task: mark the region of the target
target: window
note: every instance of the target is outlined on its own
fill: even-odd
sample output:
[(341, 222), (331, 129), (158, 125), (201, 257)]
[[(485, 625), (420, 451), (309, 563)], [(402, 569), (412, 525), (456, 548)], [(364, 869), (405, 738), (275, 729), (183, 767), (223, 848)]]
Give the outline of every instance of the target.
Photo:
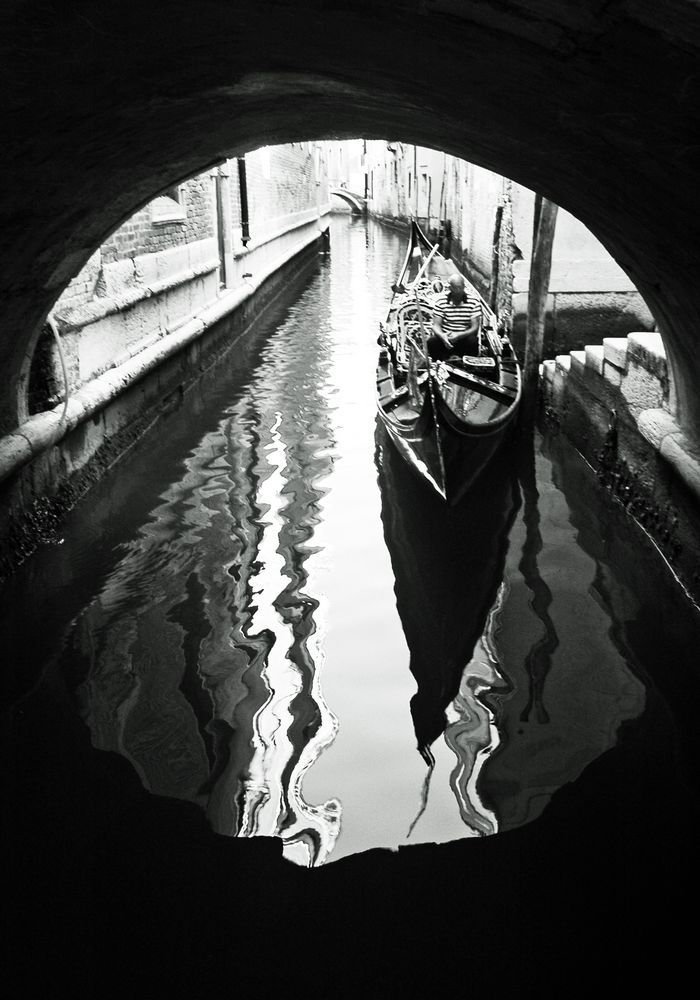
[(176, 185), (169, 188), (159, 196), (151, 202), (151, 222), (155, 225), (163, 225), (186, 221), (186, 213), (184, 203), (183, 191), (180, 185)]

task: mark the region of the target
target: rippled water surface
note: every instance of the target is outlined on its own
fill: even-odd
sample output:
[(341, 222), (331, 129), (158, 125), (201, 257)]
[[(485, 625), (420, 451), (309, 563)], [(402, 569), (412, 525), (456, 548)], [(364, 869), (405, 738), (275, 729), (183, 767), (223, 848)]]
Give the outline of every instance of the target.
[(33, 658), (88, 730), (93, 748), (122, 754), (151, 793), (193, 801), (204, 810), (214, 831), (233, 836), (280, 836), (286, 857), (303, 865), (321, 864), (367, 848), (495, 834), (536, 819), (555, 792), (616, 743), (621, 729), (643, 715), (647, 698), (645, 668), (622, 638), (618, 617), (633, 615), (640, 604), (606, 561), (595, 521), (582, 503), (586, 471), (554, 441), (507, 452), (459, 508), (449, 511), (407, 470), (375, 424), (374, 381), (377, 327), (404, 247), (400, 235), (342, 217), (332, 222), (331, 252), (287, 303), (279, 303), (259, 322), (245, 354), (238, 353), (160, 425), (69, 518), (63, 543), (44, 550), (28, 573), (30, 585), (52, 596)]

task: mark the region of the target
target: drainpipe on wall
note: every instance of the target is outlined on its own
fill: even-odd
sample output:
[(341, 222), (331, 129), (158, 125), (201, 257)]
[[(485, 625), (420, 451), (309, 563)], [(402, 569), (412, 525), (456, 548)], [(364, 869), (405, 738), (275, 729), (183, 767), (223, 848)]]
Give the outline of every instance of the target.
[(241, 216), (242, 243), (246, 247), (250, 239), (248, 198), (247, 179), (245, 157), (237, 157)]

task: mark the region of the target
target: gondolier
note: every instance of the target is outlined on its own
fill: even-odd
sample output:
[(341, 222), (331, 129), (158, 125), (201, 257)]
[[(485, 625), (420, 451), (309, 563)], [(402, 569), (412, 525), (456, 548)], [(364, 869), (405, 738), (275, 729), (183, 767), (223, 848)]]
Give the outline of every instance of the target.
[(454, 274), (449, 281), (449, 291), (440, 295), (435, 302), (432, 315), (433, 334), (428, 340), (428, 347), (431, 358), (435, 360), (443, 360), (452, 355), (480, 356), (480, 329), (482, 312), (480, 299), (467, 294), (462, 274)]
[[(496, 452), (514, 421), (520, 400), (521, 384), (519, 363), (506, 332), (499, 333), (497, 317), (459, 273), (454, 263), (440, 255), (438, 244), (431, 245), (414, 220), (401, 272), (393, 286), (387, 319), (382, 323), (377, 371), (377, 403), (379, 416), (396, 448), (412, 468), (450, 504), (458, 503)], [(433, 359), (426, 365), (426, 349)]]

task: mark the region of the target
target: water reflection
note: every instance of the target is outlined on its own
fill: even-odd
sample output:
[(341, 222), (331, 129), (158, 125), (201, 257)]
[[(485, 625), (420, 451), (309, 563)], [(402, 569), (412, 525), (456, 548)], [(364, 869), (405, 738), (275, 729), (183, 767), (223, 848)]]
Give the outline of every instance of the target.
[(507, 683), (500, 669), (495, 640), (496, 625), (504, 597), (503, 577), (510, 530), (519, 505), (519, 494), (510, 451), (493, 464), (458, 506), (450, 507), (418, 481), (400, 457), (382, 430), (378, 430), (378, 461), (385, 540), (391, 556), (398, 610), (410, 652), (409, 667), (419, 686), (410, 703), (418, 750), (432, 769), (433, 763), (432, 745), (442, 733), (458, 761), (449, 779), (464, 823), (479, 833), (493, 833), (497, 827), (496, 817), (481, 803), (475, 783), (487, 754), (499, 743), (492, 716), (480, 695)]
[(479, 786), (482, 769), (499, 745), (500, 737), (494, 714), (483, 700), (488, 693), (507, 686), (507, 681), (500, 669), (499, 654), (495, 639), (500, 613), (507, 594), (507, 585), (501, 584), (497, 598), (489, 614), (483, 634), (478, 641), (474, 655), (463, 671), (458, 691), (446, 714), (448, 723), (445, 729), (445, 742), (455, 755), (457, 763), (450, 777), (450, 785), (457, 801), (461, 818), (464, 823), (482, 835), (497, 833), (499, 816), (482, 801)]
[(615, 744), (621, 724), (642, 714), (645, 702), (644, 687), (612, 640), (610, 611), (590, 593), (599, 569), (578, 547), (565, 497), (553, 486), (549, 464), (536, 453), (533, 440), (520, 439), (488, 471), (457, 508), (446, 508), (415, 480), (381, 433), (378, 450), (385, 540), (391, 554), (398, 609), (410, 652), (409, 665), (419, 687), (411, 702), (417, 747), (429, 767), (418, 814), (410, 827), (419, 829), (430, 799), (436, 742), (441, 736), (455, 758), (449, 778), (463, 824), (480, 836), (535, 820), (556, 789), (575, 779), (586, 765)]
[(168, 490), (115, 569), (99, 597), (81, 616), (75, 630), (73, 654), (79, 652), (88, 665), (77, 695), (96, 748), (117, 750), (130, 760), (151, 792), (199, 801), (217, 832), (237, 836), (278, 835), (309, 864), (321, 863), (332, 849), (339, 832), (341, 806), (335, 798), (317, 805), (305, 801), (302, 790), (303, 775), (334, 736), (338, 723), (324, 702), (317, 671), (323, 657), (317, 640), (319, 600), (306, 590), (310, 545), (332, 463), (333, 441), (323, 389), (328, 356), (322, 306), (314, 300), (318, 287), (308, 295), (317, 323), (312, 332), (298, 326), (293, 315), (277, 335), (285, 349), (272, 344), (257, 375), (221, 422), (187, 458), (185, 475)]
[(508, 688), (487, 695), (495, 714), (501, 742), (481, 774), (480, 788), (484, 799), (497, 813), (501, 831), (535, 820), (557, 789), (576, 779), (588, 764), (615, 745), (623, 724), (642, 715), (646, 699), (644, 685), (616, 641), (612, 607), (600, 601), (593, 587), (600, 568), (581, 548), (571, 512), (571, 503), (553, 482), (553, 468), (533, 441), (520, 441), (518, 452), (519, 480), (523, 499), (522, 516), (514, 523), (506, 572), (510, 592), (499, 619), (498, 642), (502, 663), (509, 680)]
[(94, 598), (75, 619), (62, 663), (95, 748), (124, 755), (151, 792), (197, 802), (218, 833), (234, 836), (278, 836), (289, 859), (310, 866), (372, 847), (429, 841), (491, 834), (535, 819), (554, 792), (615, 743), (622, 723), (640, 715), (645, 691), (616, 642), (612, 612), (593, 585), (599, 567), (579, 545), (567, 500), (553, 482), (551, 463), (523, 441), (490, 467), (458, 508), (448, 508), (412, 474), (376, 426), (373, 382), (376, 328), (403, 242), (379, 227), (340, 221), (335, 225), (332, 256), (267, 341), (257, 364), (213, 415), (177, 474), (148, 487), (161, 495), (147, 518), (132, 525), (120, 555)]
[(538, 556), (544, 546), (540, 527), (539, 494), (537, 486), (536, 463), (533, 436), (523, 434), (519, 442), (518, 459), (519, 477), (524, 499), (523, 523), (525, 528), (525, 535), (519, 567), (523, 579), (531, 594), (530, 606), (543, 626), (542, 634), (528, 652), (525, 665), (529, 680), (529, 693), (527, 702), (520, 716), (522, 722), (528, 722), (533, 715), (539, 724), (550, 722), (544, 702), (544, 689), (546, 678), (552, 666), (552, 658), (559, 644), (559, 638), (550, 614), (553, 597), (551, 590), (539, 570)]

